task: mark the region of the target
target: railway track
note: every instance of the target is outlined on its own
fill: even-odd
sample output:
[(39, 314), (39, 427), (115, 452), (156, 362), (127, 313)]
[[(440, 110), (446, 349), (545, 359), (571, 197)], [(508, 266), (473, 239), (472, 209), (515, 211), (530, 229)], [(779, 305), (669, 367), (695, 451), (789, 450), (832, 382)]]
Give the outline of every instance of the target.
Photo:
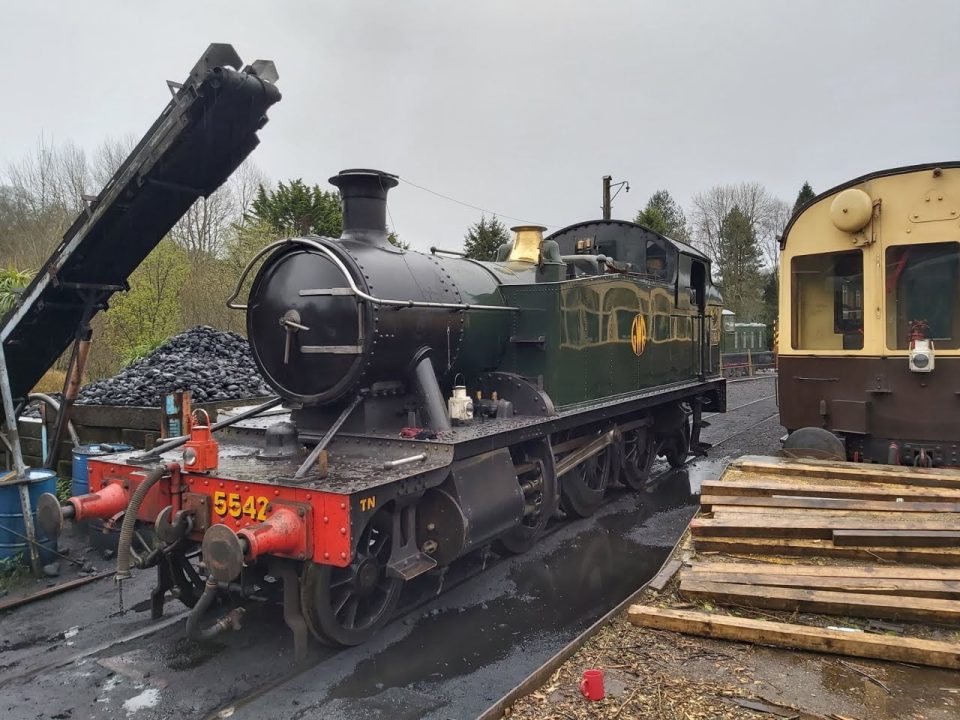
[[(168, 683), (171, 691), (164, 690), (160, 718), (178, 713), (186, 717), (290, 717), (295, 713), (288, 705), (285, 712), (277, 709), (278, 699), (304, 698), (300, 706), (322, 715), (335, 697), (356, 697), (357, 708), (381, 691), (375, 686), (380, 679), (388, 686), (438, 682), (436, 673), (414, 667), (409, 670), (412, 680), (387, 680), (392, 668), (404, 665), (410, 652), (437, 655), (436, 664), (445, 665), (442, 653), (482, 654), (492, 662), (506, 650), (475, 649), (475, 644), (483, 645), (485, 636), (465, 635), (460, 643), (449, 644), (449, 634), (421, 640), (425, 630), (453, 613), (451, 620), (472, 628), (491, 622), (489, 612), (474, 607), (478, 592), (491, 592), (490, 608), (514, 604), (510, 582), (501, 581), (529, 568), (551, 566), (563, 558), (585, 554), (591, 532), (614, 538), (630, 534), (636, 526), (656, 525), (661, 517), (674, 517), (685, 525), (686, 519), (669, 510), (690, 503), (687, 489), (674, 499), (679, 484), (670, 480), (671, 473), (685, 474), (664, 468), (656, 473), (662, 488), (654, 495), (615, 491), (590, 521), (552, 523), (540, 544), (544, 547), (525, 556), (476, 558), (419, 588), (402, 606), (384, 632), (387, 636), (361, 648), (330, 649), (313, 646), (304, 664), (293, 667), (286, 628), (264, 608), (257, 620), (251, 619), (248, 631), (225, 638), (227, 645), (211, 652), (209, 663), (191, 672), (172, 673), (162, 662), (144, 665), (144, 673)], [(183, 646), (181, 613), (145, 627), (135, 627), (140, 621), (128, 614), (131, 623), (119, 637), (97, 637), (88, 648), (43, 662), (43, 646), (32, 652), (39, 665), (0, 678), (4, 696), (29, 695), (31, 685), (38, 682), (69, 688), (71, 681), (65, 677), (78, 665), (92, 666), (118, 658), (166, 657), (178, 653)], [(773, 396), (765, 395), (735, 404), (725, 416), (716, 416), (711, 431), (715, 458), (722, 458), (723, 443), (751, 431), (776, 416), (756, 412)], [(618, 595), (592, 609), (581, 626), (547, 619), (544, 631), (559, 635), (558, 649), (647, 579), (639, 575)], [(95, 591), (79, 589), (31, 609), (27, 606), (7, 614), (5, 621), (16, 622), (16, 612), (48, 613), (66, 603), (99, 602), (105, 615), (102, 590), (92, 600), (73, 600), (75, 592), (91, 599)], [(527, 629), (513, 626), (525, 623), (520, 613), (506, 612), (501, 618), (507, 641), (523, 644)], [(504, 677), (523, 677), (549, 656), (522, 657), (524, 663), (503, 672)], [(121, 712), (119, 704), (110, 704), (102, 694), (95, 699), (93, 717), (112, 717)], [(485, 700), (467, 699), (456, 702), (455, 707), (470, 706), (463, 714), (478, 712), (497, 698), (491, 697)], [(458, 602), (480, 614), (472, 620), (457, 621)], [(682, 531), (679, 527), (654, 543), (658, 548), (675, 540), (671, 534)], [(409, 645), (414, 636), (420, 650), (401, 650)], [(533, 596), (551, 597), (553, 591), (540, 589)], [(277, 659), (264, 665), (264, 653)], [(182, 704), (193, 693), (189, 711)], [(399, 660), (390, 654), (392, 648), (400, 653)], [(18, 705), (10, 718), (20, 717)], [(0, 646), (0, 666), (6, 659)], [(493, 592), (504, 593), (505, 600), (494, 596)], [(363, 687), (359, 689), (352, 684), (357, 678)], [(510, 687), (498, 687), (498, 696)], [(638, 508), (633, 515), (627, 506)], [(62, 702), (74, 701), (69, 695)]]

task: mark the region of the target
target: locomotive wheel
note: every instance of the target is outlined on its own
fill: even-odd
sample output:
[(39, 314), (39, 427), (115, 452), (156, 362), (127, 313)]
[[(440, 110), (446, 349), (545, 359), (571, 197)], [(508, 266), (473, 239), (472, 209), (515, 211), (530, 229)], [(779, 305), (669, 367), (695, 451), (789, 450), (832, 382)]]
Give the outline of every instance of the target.
[(531, 549), (546, 528), (557, 507), (557, 481), (553, 454), (548, 439), (544, 439), (521, 450), (515, 454), (515, 462), (522, 465), (532, 464), (534, 468), (517, 476), (521, 485), (530, 485), (530, 491), (525, 493), (525, 503), (536, 508), (535, 512), (525, 515), (520, 525), (513, 528), (495, 542), (495, 549), (506, 554), (521, 554)]
[(664, 444), (661, 451), (664, 456), (671, 467), (678, 468), (683, 467), (689, 455), (691, 430), (689, 417), (685, 417), (679, 429), (673, 432)]
[(624, 437), (623, 461), (621, 479), (626, 486), (634, 490), (644, 490), (650, 478), (650, 470), (657, 453), (654, 442), (653, 434), (643, 428), (627, 432)]
[(322, 642), (333, 645), (358, 645), (370, 638), (389, 620), (397, 603), (403, 582), (400, 578), (387, 577), (387, 565), (392, 549), (392, 516), (390, 512), (381, 510), (368, 523), (361, 534), (353, 562), (345, 568), (309, 563), (304, 572), (301, 582), (301, 602), (303, 614), (312, 633)]
[(601, 504), (612, 473), (614, 462), (615, 448), (610, 446), (565, 474), (561, 481), (561, 506), (566, 513), (583, 518), (591, 516)]

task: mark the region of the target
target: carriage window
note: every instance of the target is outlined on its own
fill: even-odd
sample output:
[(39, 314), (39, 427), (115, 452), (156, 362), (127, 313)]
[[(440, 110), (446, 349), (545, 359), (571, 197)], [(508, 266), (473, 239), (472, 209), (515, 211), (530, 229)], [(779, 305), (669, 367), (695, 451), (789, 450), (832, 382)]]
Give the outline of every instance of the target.
[(886, 251), (886, 273), (885, 277), (887, 346), (891, 349), (907, 349), (913, 327), (924, 337), (933, 340), (935, 348), (950, 349), (960, 348), (960, 315), (958, 311), (958, 278), (960, 274), (960, 244), (952, 242), (889, 247)]
[(845, 252), (795, 257), (792, 262), (793, 335), (791, 344), (794, 349), (825, 350), (863, 349), (863, 260), (861, 251)]

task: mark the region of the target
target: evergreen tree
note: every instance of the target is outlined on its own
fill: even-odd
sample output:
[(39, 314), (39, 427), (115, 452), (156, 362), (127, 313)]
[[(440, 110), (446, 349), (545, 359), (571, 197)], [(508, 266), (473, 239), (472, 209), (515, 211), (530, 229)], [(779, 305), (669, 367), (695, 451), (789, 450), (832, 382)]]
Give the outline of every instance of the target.
[(510, 241), (510, 236), (505, 226), (499, 221), (495, 215), (488, 220), (486, 216), (482, 215), (481, 220), (469, 227), (464, 240), (464, 249), (466, 257), (477, 260), (491, 261), (496, 259), (497, 251), (501, 245)]
[(398, 235), (395, 231), (390, 231), (387, 238), (390, 243), (395, 246), (401, 249), (406, 250), (410, 249), (409, 243), (404, 242), (400, 240)]
[(761, 255), (753, 225), (748, 217), (738, 206), (734, 206), (723, 219), (719, 231), (719, 247), (718, 268), (721, 276), (724, 302), (742, 321), (751, 321), (761, 316), (760, 296), (761, 284), (760, 279)]
[(672, 239), (688, 243), (690, 242), (690, 235), (687, 225), (686, 217), (683, 210), (666, 190), (658, 190), (649, 199), (644, 209), (638, 213), (634, 221), (639, 224)]
[(797, 198), (793, 207), (793, 215), (804, 205), (815, 197), (815, 194), (809, 182), (804, 182), (804, 183), (798, 194)]
[(308, 186), (299, 178), (286, 183), (279, 182), (276, 190), (267, 191), (261, 184), (251, 205), (250, 215), (252, 220), (265, 224), (280, 233), (297, 235), (314, 234), (331, 237), (337, 237), (341, 234), (342, 224), (342, 213), (339, 192), (322, 190), (318, 185)]

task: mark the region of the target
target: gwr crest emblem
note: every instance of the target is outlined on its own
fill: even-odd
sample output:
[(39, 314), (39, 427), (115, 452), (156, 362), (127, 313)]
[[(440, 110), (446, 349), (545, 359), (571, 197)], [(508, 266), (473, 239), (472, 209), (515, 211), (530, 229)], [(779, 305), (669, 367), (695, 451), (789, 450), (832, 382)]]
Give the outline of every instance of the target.
[(647, 331), (645, 317), (641, 314), (637, 314), (633, 321), (631, 329), (631, 343), (632, 349), (636, 356), (640, 356), (644, 352), (647, 340)]

